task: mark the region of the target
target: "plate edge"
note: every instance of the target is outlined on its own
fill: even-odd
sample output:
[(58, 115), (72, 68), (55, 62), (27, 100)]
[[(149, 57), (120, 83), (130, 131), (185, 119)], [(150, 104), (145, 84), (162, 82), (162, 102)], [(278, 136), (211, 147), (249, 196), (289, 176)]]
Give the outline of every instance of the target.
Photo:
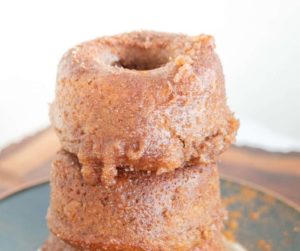
[(228, 175), (222, 174), (221, 173), (220, 178), (221, 180), (228, 181), (239, 184), (248, 188), (256, 190), (259, 192), (266, 194), (271, 196), (282, 203), (288, 206), (296, 211), (300, 214), (300, 205), (299, 205), (295, 202), (294, 202), (282, 195), (265, 187), (255, 183), (242, 179)]
[(36, 180), (24, 183), (22, 185), (16, 186), (16, 187), (5, 192), (0, 195), (0, 202), (18, 193), (34, 187), (45, 183), (49, 182), (49, 178), (41, 178)]

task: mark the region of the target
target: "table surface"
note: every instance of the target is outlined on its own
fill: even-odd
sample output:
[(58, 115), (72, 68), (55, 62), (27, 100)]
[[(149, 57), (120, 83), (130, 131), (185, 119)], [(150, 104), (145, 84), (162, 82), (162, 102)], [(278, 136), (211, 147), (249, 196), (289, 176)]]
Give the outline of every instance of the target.
[[(219, 168), (222, 175), (230, 176), (236, 179), (241, 179), (261, 186), (274, 192), (299, 205), (300, 205), (300, 153), (273, 153), (246, 147), (237, 147), (233, 146), (220, 157)], [(21, 187), (29, 185), (43, 179), (47, 179), (49, 175), (50, 164), (56, 152), (60, 147), (58, 140), (52, 129), (48, 128), (32, 136), (25, 139), (21, 142), (10, 146), (4, 149), (0, 154), (0, 198), (9, 193)]]

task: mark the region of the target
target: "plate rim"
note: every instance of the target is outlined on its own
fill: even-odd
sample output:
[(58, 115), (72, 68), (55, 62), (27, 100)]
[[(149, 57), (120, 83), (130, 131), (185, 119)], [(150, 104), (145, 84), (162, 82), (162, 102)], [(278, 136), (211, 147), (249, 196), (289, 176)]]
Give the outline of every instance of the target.
[(49, 178), (41, 178), (33, 181), (27, 182), (26, 182), (20, 185), (19, 185), (12, 189), (10, 189), (2, 194), (1, 196), (0, 194), (0, 203), (4, 200), (5, 200), (19, 193), (35, 187), (49, 182)]
[[(220, 180), (228, 181), (234, 183), (235, 183), (248, 188), (253, 189), (264, 194), (266, 194), (274, 198), (280, 202), (293, 209), (298, 213), (300, 214), (300, 207), (297, 203), (292, 201), (284, 196), (280, 195), (280, 194), (258, 184), (242, 179), (228, 175), (222, 174), (220, 174)], [(27, 182), (8, 191), (3, 193), (0, 197), (0, 203), (9, 198), (17, 194), (46, 183), (49, 183), (49, 178), (42, 178), (34, 181), (28, 182)]]
[(236, 183), (245, 187), (255, 190), (264, 194), (266, 194), (274, 198), (278, 201), (284, 204), (298, 212), (300, 215), (300, 205), (299, 205), (295, 202), (276, 192), (270, 189), (263, 186), (250, 181), (245, 180), (240, 178), (231, 176), (229, 175), (222, 174), (221, 173), (220, 178), (226, 181), (230, 181), (231, 182)]

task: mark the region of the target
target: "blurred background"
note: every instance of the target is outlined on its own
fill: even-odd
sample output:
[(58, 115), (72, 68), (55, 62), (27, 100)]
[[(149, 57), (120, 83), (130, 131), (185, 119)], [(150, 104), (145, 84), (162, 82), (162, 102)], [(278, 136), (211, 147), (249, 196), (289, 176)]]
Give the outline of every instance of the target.
[(218, 52), (223, 64), (226, 81), (228, 101), (241, 123), (237, 144), (262, 148), (272, 151), (296, 151), (300, 149), (300, 1), (287, 0), (257, 1), (141, 1), (21, 1), (11, 0), (0, 2), (0, 149), (48, 126), (48, 104), (53, 100), (57, 65), (62, 55), (66, 50), (80, 42), (101, 36), (142, 29), (172, 32), (179, 32), (195, 35), (202, 33), (212, 34), (215, 38)]

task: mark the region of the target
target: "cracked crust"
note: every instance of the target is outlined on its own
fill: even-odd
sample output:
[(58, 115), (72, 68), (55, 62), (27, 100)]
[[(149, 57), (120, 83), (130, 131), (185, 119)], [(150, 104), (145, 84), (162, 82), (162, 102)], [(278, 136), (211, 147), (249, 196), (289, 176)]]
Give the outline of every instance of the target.
[[(154, 251), (159, 250), (163, 251), (213, 250), (218, 251), (222, 250), (221, 239), (221, 231), (225, 213), (220, 199), (219, 188), (219, 179), (216, 165), (206, 166), (196, 166), (178, 169), (173, 172), (164, 173), (160, 175), (141, 171), (120, 171), (116, 178), (116, 184), (108, 188), (100, 184), (93, 186), (85, 183), (80, 172), (81, 167), (76, 156), (63, 150), (56, 155), (51, 172), (51, 200), (48, 215), (48, 225), (52, 233), (61, 239), (60, 243), (67, 243), (81, 250), (109, 250), (124, 251), (141, 250)], [(48, 250), (61, 250), (53, 248)], [(53, 247), (58, 247), (52, 242)]]
[(211, 36), (202, 35), (193, 37), (175, 34), (151, 32), (134, 32), (110, 37), (104, 37), (81, 44), (73, 48), (66, 53), (59, 64), (57, 80), (56, 98), (51, 107), (50, 115), (52, 123), (64, 149), (77, 155), (83, 167), (83, 175), (88, 183), (95, 184), (99, 181), (95, 175), (100, 167), (104, 184), (112, 185), (117, 174), (117, 167), (125, 166), (138, 170), (147, 170), (161, 173), (190, 165), (209, 164), (234, 141), (238, 124), (226, 103), (224, 80), (221, 64), (214, 50), (214, 42)]

